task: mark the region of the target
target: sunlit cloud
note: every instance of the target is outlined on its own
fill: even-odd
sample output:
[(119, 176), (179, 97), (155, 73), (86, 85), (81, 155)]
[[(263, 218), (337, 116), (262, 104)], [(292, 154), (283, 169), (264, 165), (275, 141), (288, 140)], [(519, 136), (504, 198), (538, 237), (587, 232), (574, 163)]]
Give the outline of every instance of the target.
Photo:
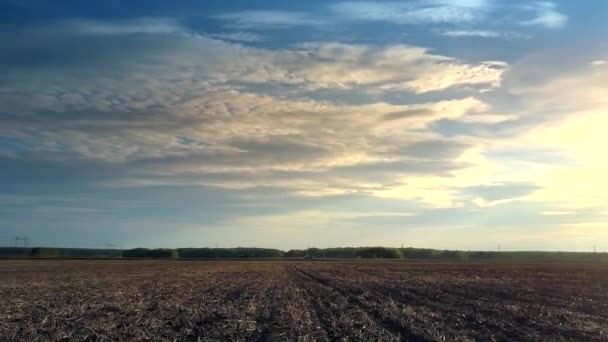
[(575, 213), (576, 212), (568, 211), (545, 211), (541, 213), (544, 215), (553, 216), (570, 215)]
[(543, 201), (553, 201), (561, 203), (563, 208), (601, 207), (608, 205), (608, 199), (605, 195), (608, 186), (603, 175), (607, 170), (608, 161), (601, 150), (608, 142), (602, 128), (608, 124), (605, 113), (608, 105), (608, 80), (605, 73), (596, 67), (580, 66), (572, 71), (550, 76), (540, 84), (531, 84), (519, 83), (511, 90), (526, 99), (527, 114), (531, 118), (538, 117), (546, 112), (543, 123), (521, 132), (517, 141), (528, 148), (536, 147), (556, 150), (566, 157), (568, 161), (542, 163), (543, 157), (538, 157), (538, 163), (527, 163), (527, 178), (534, 179), (542, 189), (528, 196), (528, 200)]
[[(139, 56), (117, 49), (109, 60), (103, 80), (82, 78), (80, 69), (67, 65), (61, 69), (61, 77), (38, 78), (36, 85), (18, 80), (1, 96), (11, 110), (29, 114), (27, 125), (7, 112), (4, 133), (24, 143), (37, 158), (59, 162), (72, 159), (94, 160), (121, 165), (125, 175), (100, 181), (104, 186), (173, 186), (194, 185), (239, 190), (267, 187), (287, 189), (291, 194), (316, 197), (358, 193), (446, 204), (448, 200), (436, 201), (447, 191), (426, 188), (412, 183), (413, 177), (449, 176), (476, 163), (457, 159), (478, 143), (443, 138), (431, 132), (421, 132), (434, 122), (445, 119), (491, 124), (513, 119), (509, 116), (487, 113), (491, 106), (473, 96), (400, 105), (379, 101), (362, 104), (348, 104), (269, 94), (256, 89), (257, 84), (290, 86), (301, 92), (329, 89), (349, 89), (369, 93), (406, 91), (413, 94), (430, 92), (461, 86), (497, 87), (508, 65), (501, 62), (462, 63), (453, 58), (433, 54), (424, 48), (402, 45), (385, 46), (337, 43), (302, 43), (291, 49), (276, 50), (248, 47), (200, 35), (176, 35), (164, 38), (162, 48), (171, 47), (169, 55)], [(126, 52), (133, 65), (128, 71), (114, 72), (114, 67), (123, 64)], [(136, 41), (147, 51), (155, 47)], [(392, 190), (402, 188), (405, 179), (408, 191)], [(419, 195), (412, 192), (412, 186), (418, 188)], [(23, 80), (34, 76), (25, 72)], [(203, 52), (208, 58), (198, 59)]]

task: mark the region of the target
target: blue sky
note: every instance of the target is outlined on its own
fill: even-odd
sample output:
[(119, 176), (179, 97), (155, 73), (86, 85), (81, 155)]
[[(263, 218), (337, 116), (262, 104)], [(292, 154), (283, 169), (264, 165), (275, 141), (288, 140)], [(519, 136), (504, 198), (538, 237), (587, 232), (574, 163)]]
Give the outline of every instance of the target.
[(11, 245), (15, 235), (28, 235), (34, 244), (51, 246), (132, 247), (260, 246), (282, 248), (378, 245), (470, 249), (551, 250), (608, 250), (608, 190), (605, 127), (608, 121), (608, 3), (599, 0), (580, 3), (556, 1), (425, 0), (373, 2), (359, 1), (175, 1), (4, 1), (0, 5), (0, 244)]

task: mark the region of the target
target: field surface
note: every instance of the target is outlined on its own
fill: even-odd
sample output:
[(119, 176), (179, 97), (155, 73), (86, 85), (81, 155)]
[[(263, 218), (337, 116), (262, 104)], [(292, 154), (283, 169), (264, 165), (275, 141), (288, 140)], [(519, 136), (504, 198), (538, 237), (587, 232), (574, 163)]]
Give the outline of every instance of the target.
[(608, 341), (608, 265), (603, 263), (436, 263), (388, 261), (91, 261), (0, 260), (0, 341), (108, 341), (112, 340), (191, 341), (500, 341)]

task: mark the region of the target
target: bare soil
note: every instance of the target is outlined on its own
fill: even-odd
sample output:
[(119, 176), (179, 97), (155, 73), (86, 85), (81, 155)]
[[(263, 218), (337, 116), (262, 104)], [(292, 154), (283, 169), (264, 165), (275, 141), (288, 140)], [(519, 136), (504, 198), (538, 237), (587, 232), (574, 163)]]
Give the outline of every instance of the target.
[(370, 341), (608, 341), (608, 263), (454, 263), (383, 261), (132, 261), (70, 260), (0, 260), (0, 341)]

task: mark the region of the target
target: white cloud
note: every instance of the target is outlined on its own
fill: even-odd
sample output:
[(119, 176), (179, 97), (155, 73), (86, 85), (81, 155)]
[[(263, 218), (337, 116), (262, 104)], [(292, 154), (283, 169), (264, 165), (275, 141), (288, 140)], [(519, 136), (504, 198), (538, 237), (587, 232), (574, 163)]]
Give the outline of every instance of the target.
[(567, 23), (568, 19), (568, 16), (564, 14), (559, 12), (555, 3), (547, 1), (537, 2), (530, 6), (525, 6), (536, 13), (535, 17), (531, 19), (521, 22), (522, 25), (540, 26), (551, 29), (556, 29), (564, 27)]
[(444, 36), (458, 38), (474, 37), (489, 38), (515, 39), (527, 39), (531, 36), (520, 33), (508, 31), (502, 32), (504, 31), (482, 30), (449, 30), (447, 31), (442, 31), (440, 34)]
[(261, 29), (284, 28), (295, 26), (314, 26), (327, 24), (324, 20), (312, 16), (304, 12), (279, 11), (273, 10), (252, 10), (248, 11), (244, 11), (221, 14), (213, 17), (224, 21), (226, 26), (230, 27), (250, 29)]
[[(521, 25), (529, 25), (540, 26), (551, 29), (560, 28), (566, 25), (568, 19), (567, 15), (559, 12), (555, 3), (547, 1), (536, 2), (529, 5), (521, 5), (504, 3), (499, 5), (495, 2), (479, 0), (464, 1), (454, 0), (418, 0), (414, 1), (382, 1), (378, 2), (364, 1), (344, 1), (330, 5), (330, 9), (337, 18), (346, 20), (387, 22), (397, 24), (433, 24), (437, 25), (444, 24), (462, 25), (466, 24), (470, 27), (472, 23), (478, 23), (487, 19), (489, 15), (498, 12), (502, 15), (506, 12), (521, 16), (533, 16), (529, 19), (520, 21)], [(502, 38), (509, 39), (526, 38), (530, 36), (514, 32), (500, 32), (492, 30), (469, 29), (456, 29), (445, 31), (441, 34), (452, 37), (469, 37), (473, 36), (489, 38)]]
[(177, 33), (183, 33), (187, 31), (177, 20), (166, 18), (140, 18), (121, 21), (108, 22), (104, 21), (86, 20), (85, 19), (68, 21), (59, 25), (54, 29), (59, 29), (66, 30), (74, 34), (110, 35), (150, 34)]
[(501, 33), (497, 31), (483, 30), (454, 30), (450, 31), (445, 31), (440, 34), (451, 37), (474, 37), (493, 38), (497, 38), (502, 37)]
[(602, 66), (608, 63), (607, 61), (603, 60), (594, 60), (596, 61), (592, 61), (591, 64), (593, 66)]
[(227, 33), (220, 33), (208, 34), (208, 36), (214, 38), (228, 41), (241, 42), (260, 42), (265, 40), (263, 36), (259, 34), (248, 32), (231, 32)]
[(400, 24), (445, 23), (466, 23), (480, 20), (484, 16), (484, 12), (488, 4), (486, 1), (447, 1), (436, 0), (432, 1), (396, 2), (383, 2), (349, 1), (336, 3), (330, 6), (332, 11), (341, 18), (353, 20), (378, 21), (385, 21)]

